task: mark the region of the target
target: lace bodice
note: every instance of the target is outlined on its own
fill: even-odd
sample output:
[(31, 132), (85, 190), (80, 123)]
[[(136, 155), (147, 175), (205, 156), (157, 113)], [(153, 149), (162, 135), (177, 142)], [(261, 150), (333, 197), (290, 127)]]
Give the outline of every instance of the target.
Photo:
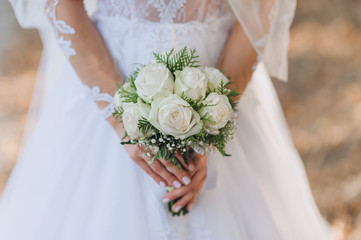
[(166, 23), (181, 23), (193, 21), (203, 22), (217, 17), (222, 13), (224, 8), (223, 4), (223, 0), (98, 0), (98, 12), (100, 12), (108, 17), (124, 17), (133, 20), (143, 20)]
[[(105, 27), (99, 27), (100, 20), (97, 24), (110, 49), (113, 54), (118, 50), (120, 46), (114, 48), (110, 42), (113, 36), (104, 37), (106, 33), (102, 30), (107, 29), (114, 33), (113, 29), (109, 29), (110, 25), (124, 26), (133, 23), (141, 23), (152, 22), (163, 24), (177, 24), (182, 25), (189, 22), (194, 23), (196, 22), (208, 25), (214, 25), (212, 21), (221, 17), (224, 12), (224, 0), (98, 0), (96, 12), (95, 12), (92, 19), (106, 19), (107, 22)], [(78, 70), (84, 69), (82, 56), (78, 54), (78, 49), (82, 47), (81, 41), (76, 43), (73, 41), (81, 38), (77, 38), (80, 30), (82, 35), (87, 30), (81, 29), (81, 22), (76, 21), (71, 16), (70, 2), (63, 0), (45, 0), (46, 4), (45, 9), (59, 44), (67, 58), (71, 57), (75, 63), (80, 63)], [(102, 115), (106, 118), (110, 116), (113, 108), (111, 95), (103, 91), (104, 77), (99, 78), (99, 81), (93, 79), (96, 77), (83, 74), (86, 76), (81, 79), (85, 87), (91, 94), (95, 101), (101, 101), (110, 103), (108, 106), (102, 109)], [(157, 36), (167, 40), (170, 36), (175, 34), (176, 29), (166, 33), (153, 30), (157, 32)], [(189, 27), (183, 29), (183, 33), (179, 35), (186, 39), (187, 31), (192, 26), (187, 24)], [(104, 59), (96, 59), (96, 65), (101, 64)], [(87, 51), (82, 55), (91, 55), (91, 52)], [(58, 13), (62, 13), (62, 17), (59, 18)], [(120, 63), (119, 56), (115, 58)], [(93, 65), (93, 60), (88, 63)], [(60, 9), (59, 6), (64, 3)], [(95, 35), (89, 35), (90, 38)], [(92, 51), (96, 51), (93, 47)], [(78, 14), (74, 12), (71, 14)], [(125, 24), (123, 20), (127, 21)]]

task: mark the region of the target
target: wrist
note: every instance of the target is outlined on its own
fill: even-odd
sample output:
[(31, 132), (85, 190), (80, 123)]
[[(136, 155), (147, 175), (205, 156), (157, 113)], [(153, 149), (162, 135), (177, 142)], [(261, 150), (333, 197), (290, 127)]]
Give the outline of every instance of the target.
[(109, 123), (116, 132), (119, 137), (122, 138), (123, 138), (125, 134), (125, 129), (124, 131), (123, 125), (120, 121), (120, 119), (115, 119), (115, 118), (111, 116), (107, 119)]

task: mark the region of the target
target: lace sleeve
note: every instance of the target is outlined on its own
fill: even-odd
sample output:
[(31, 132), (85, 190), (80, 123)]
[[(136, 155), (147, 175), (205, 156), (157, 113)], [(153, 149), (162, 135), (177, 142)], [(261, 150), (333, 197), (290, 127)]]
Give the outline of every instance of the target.
[(110, 117), (113, 109), (112, 98), (117, 89), (116, 83), (122, 83), (123, 79), (117, 67), (102, 38), (90, 19), (86, 11), (82, 0), (45, 0), (45, 13), (54, 31), (54, 33), (59, 45), (70, 62), (81, 80), (89, 89), (89, 93), (102, 111), (102, 115), (106, 118)]
[(66, 23), (66, 22), (62, 20), (58, 20), (56, 16), (56, 9), (59, 3), (59, 0), (55, 0), (53, 1), (49, 1), (47, 2), (46, 11), (48, 17), (54, 30), (55, 36), (58, 42), (66, 57), (69, 59), (70, 56), (76, 55), (76, 51), (72, 48), (72, 41), (70, 40), (66, 40), (65, 41), (64, 36), (69, 35), (73, 35), (76, 33), (74, 28), (73, 28)]

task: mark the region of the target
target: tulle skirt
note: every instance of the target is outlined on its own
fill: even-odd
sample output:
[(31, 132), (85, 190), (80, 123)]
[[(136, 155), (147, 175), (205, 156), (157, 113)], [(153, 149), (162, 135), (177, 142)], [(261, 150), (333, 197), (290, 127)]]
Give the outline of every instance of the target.
[[(332, 240), (331, 231), (320, 215), (313, 199), (301, 160), (293, 145), (275, 91), (262, 62), (258, 66), (238, 105), (237, 127), (235, 136), (226, 149), (233, 156), (224, 158), (218, 153), (208, 153), (208, 179), (191, 212), (187, 216), (172, 217), (160, 199), (167, 191), (157, 184), (130, 159), (119, 138), (106, 120), (102, 119), (99, 110), (69, 64), (63, 64), (59, 71), (51, 71), (51, 66), (59, 68), (52, 54), (48, 54), (44, 76), (52, 78), (35, 127), (27, 139), (20, 158), (12, 173), (0, 202), (0, 240), (77, 240), (81, 239), (94, 240), (130, 239), (134, 240), (159, 239), (196, 240), (200, 239), (275, 240)], [(221, 19), (207, 26), (174, 24), (162, 25), (153, 23), (109, 24), (114, 20), (94, 17), (97, 25), (124, 74), (129, 74), (134, 68), (133, 63), (148, 63), (152, 58), (151, 52), (168, 50), (172, 47), (178, 48), (186, 45), (198, 49), (202, 65), (214, 66), (232, 25), (230, 19)]]

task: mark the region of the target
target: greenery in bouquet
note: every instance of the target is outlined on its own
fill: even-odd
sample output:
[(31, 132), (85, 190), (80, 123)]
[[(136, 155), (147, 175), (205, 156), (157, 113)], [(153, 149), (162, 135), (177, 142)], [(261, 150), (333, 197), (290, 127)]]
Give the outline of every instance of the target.
[(144, 155), (153, 156), (150, 164), (158, 158), (162, 158), (177, 166), (181, 171), (181, 165), (176, 156), (176, 152), (181, 152), (186, 164), (188, 164), (189, 151), (190, 147), (195, 151), (202, 154), (206, 150), (218, 149), (223, 156), (229, 156), (226, 152), (226, 145), (233, 135), (234, 127), (234, 110), (236, 103), (233, 98), (239, 94), (235, 91), (228, 88), (229, 80), (220, 70), (212, 67), (201, 68), (198, 59), (195, 49), (188, 50), (186, 46), (176, 53), (173, 49), (163, 54), (154, 53), (155, 62), (148, 65), (143, 65), (136, 69), (127, 82), (120, 86), (114, 97), (115, 111), (112, 115), (122, 121), (126, 134), (121, 144), (138, 144), (144, 147)]

